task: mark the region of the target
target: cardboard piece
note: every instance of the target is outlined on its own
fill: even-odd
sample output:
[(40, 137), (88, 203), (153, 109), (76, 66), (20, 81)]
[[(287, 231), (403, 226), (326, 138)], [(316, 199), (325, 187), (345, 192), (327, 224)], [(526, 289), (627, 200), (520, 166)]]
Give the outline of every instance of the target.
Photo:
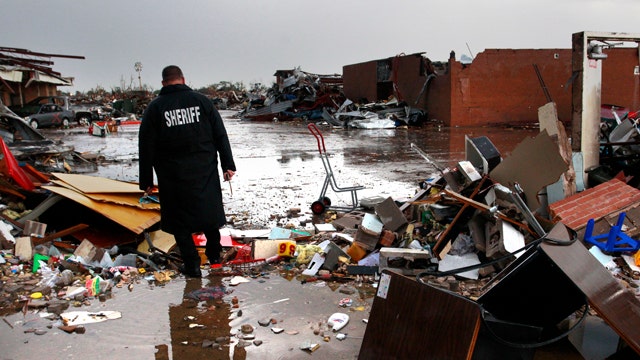
[(251, 243), (252, 249), (252, 254), (253, 258), (257, 259), (268, 258), (278, 255), (279, 244), (284, 241), (281, 240), (257, 239)]
[(325, 258), (319, 253), (315, 253), (308, 266), (302, 273), (303, 275), (312, 276), (316, 275), (317, 273), (323, 265), (325, 261)]
[(73, 187), (84, 193), (134, 193), (139, 195), (143, 195), (143, 191), (139, 189), (139, 185), (134, 183), (130, 183), (99, 177), (76, 174), (52, 173), (53, 176), (63, 181)]
[[(457, 269), (480, 264), (480, 261), (477, 254), (473, 253), (469, 253), (462, 255), (446, 255), (438, 264), (438, 271), (444, 272)], [(457, 276), (458, 276), (470, 279), (479, 279), (479, 269), (470, 270), (463, 272), (458, 273)]]
[(14, 252), (15, 256), (24, 261), (31, 259), (33, 255), (33, 250), (32, 246), (31, 237), (27, 236), (19, 237), (14, 240), (16, 240)]
[(316, 231), (321, 232), (334, 232), (338, 230), (331, 224), (314, 224)]
[(537, 196), (538, 192), (546, 186), (555, 183), (568, 168), (568, 164), (563, 159), (559, 153), (557, 147), (546, 131), (543, 131), (534, 138), (528, 138), (522, 141), (513, 151), (510, 156), (501, 162), (490, 174), (491, 179), (507, 187), (511, 188), (514, 183), (518, 183), (524, 191), (526, 199), (523, 199), (531, 209), (536, 210), (540, 205)]
[[(161, 230), (149, 232), (151, 242), (154, 247), (166, 253), (169, 253), (175, 248), (176, 244), (174, 236)], [(146, 241), (142, 241), (138, 246), (137, 251), (144, 253), (149, 253), (149, 246)]]
[(46, 232), (47, 224), (42, 223), (30, 220), (27, 220), (23, 229), (23, 235), (26, 236), (33, 236), (44, 237), (44, 236)]
[(464, 177), (469, 184), (479, 180), (483, 177), (476, 169), (470, 161), (459, 161), (457, 167), (459, 171)]
[(383, 201), (375, 206), (375, 211), (378, 216), (382, 222), (385, 228), (391, 231), (396, 231), (407, 224), (407, 220), (404, 215), (400, 209), (396, 204), (391, 197), (389, 197)]
[(100, 261), (105, 253), (105, 249), (96, 247), (89, 241), (85, 239), (81, 243), (74, 252), (74, 255), (83, 259), (88, 263), (95, 261)]
[(42, 186), (42, 188), (65, 197), (89, 208), (99, 213), (130, 230), (137, 234), (141, 233), (160, 221), (160, 210), (146, 210), (135, 207), (118, 205), (112, 203), (100, 202), (93, 200), (81, 193), (63, 187), (55, 186)]

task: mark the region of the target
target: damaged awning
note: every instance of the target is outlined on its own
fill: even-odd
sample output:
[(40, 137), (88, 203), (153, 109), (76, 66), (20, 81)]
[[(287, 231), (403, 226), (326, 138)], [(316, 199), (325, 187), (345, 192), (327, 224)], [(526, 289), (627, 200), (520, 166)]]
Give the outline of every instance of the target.
[(26, 83), (25, 87), (29, 87), (33, 82), (41, 83), (45, 83), (57, 85), (62, 86), (73, 86), (73, 79), (66, 77), (58, 77), (50, 75), (44, 73), (39, 71), (34, 71), (36, 72), (31, 73), (31, 77)]
[(0, 79), (10, 82), (21, 82), (23, 77), (23, 72), (13, 69), (10, 70), (6, 69), (0, 69)]

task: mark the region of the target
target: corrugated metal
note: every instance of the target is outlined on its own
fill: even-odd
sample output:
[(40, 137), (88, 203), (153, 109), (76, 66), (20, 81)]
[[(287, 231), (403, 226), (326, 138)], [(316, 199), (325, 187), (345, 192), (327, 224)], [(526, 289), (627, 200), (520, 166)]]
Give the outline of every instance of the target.
[(0, 69), (0, 78), (1, 78), (6, 81), (13, 82), (21, 82), (23, 77), (23, 73), (21, 71), (13, 70), (6, 70)]
[(36, 72), (35, 75), (35, 81), (40, 82), (58, 85), (64, 85), (69, 86), (73, 85), (73, 83), (71, 79), (51, 76), (47, 74), (40, 72)]
[(293, 106), (293, 100), (289, 100), (276, 103), (257, 109), (246, 114), (246, 116), (258, 116), (270, 114), (275, 114), (287, 110)]

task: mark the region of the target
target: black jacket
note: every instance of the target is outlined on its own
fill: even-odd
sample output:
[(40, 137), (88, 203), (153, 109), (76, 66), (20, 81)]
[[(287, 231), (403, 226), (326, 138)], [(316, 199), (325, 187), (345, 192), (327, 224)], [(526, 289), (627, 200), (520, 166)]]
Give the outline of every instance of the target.
[(236, 170), (229, 141), (222, 119), (211, 100), (184, 85), (170, 85), (162, 88), (159, 96), (150, 103), (144, 112), (139, 134), (139, 188), (145, 190), (154, 184), (153, 169), (157, 176), (161, 209), (161, 229), (169, 233), (188, 233), (211, 230), (222, 226), (226, 222), (222, 201), (220, 177), (218, 173), (218, 153), (222, 170)]

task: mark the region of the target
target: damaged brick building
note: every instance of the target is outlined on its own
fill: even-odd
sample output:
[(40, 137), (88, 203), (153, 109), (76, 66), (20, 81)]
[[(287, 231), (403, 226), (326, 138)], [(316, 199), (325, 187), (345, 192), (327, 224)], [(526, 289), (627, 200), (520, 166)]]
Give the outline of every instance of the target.
[(15, 105), (22, 105), (35, 98), (41, 96), (52, 96), (59, 95), (58, 90), (58, 86), (72, 86), (74, 78), (64, 76), (59, 72), (55, 71), (52, 67), (54, 63), (51, 58), (61, 58), (84, 59), (84, 56), (41, 53), (23, 49), (7, 47), (0, 47), (0, 99), (6, 106)]
[[(382, 101), (393, 95), (411, 106), (427, 109), (429, 119), (441, 121), (447, 126), (475, 126), (491, 124), (537, 123), (537, 108), (552, 100), (558, 105), (558, 117), (567, 124), (571, 122), (572, 102), (572, 84), (576, 77), (572, 70), (572, 49), (487, 49), (474, 57), (472, 64), (465, 64), (455, 59), (454, 52), (446, 63), (434, 63), (421, 53), (397, 56), (344, 66), (343, 71), (345, 96), (354, 100)], [(639, 84), (637, 48), (613, 48), (607, 50), (608, 59), (602, 62), (602, 104), (613, 104), (634, 109), (640, 106), (637, 94)]]

